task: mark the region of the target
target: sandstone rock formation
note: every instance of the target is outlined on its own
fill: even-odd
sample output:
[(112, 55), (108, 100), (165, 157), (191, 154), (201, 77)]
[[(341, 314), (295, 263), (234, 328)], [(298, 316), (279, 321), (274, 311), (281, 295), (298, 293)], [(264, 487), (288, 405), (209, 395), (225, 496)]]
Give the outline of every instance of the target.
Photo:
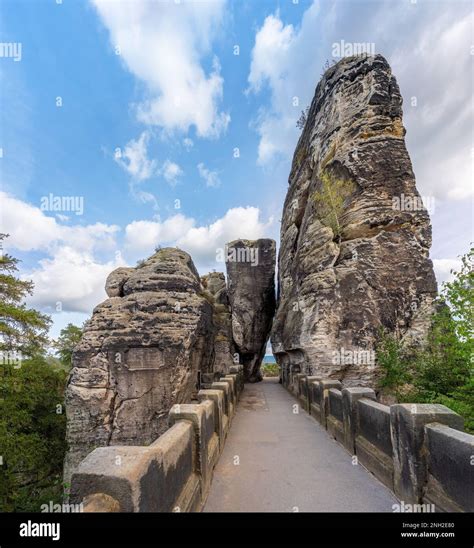
[(190, 400), (196, 388), (199, 371), (210, 370), (214, 338), (213, 307), (203, 293), (199, 276), (189, 254), (173, 248), (164, 248), (135, 268), (120, 268), (111, 273), (105, 287), (110, 298), (96, 307), (73, 357), (73, 363), (66, 394), (68, 452), (65, 465), (66, 481), (77, 464), (95, 447), (110, 445), (146, 445), (153, 441), (167, 428), (168, 412), (172, 405)]
[(327, 70), (318, 86), (294, 155), (283, 213), (279, 259), (279, 303), (272, 331), (273, 350), (285, 376), (292, 370), (342, 380), (345, 385), (373, 386), (378, 369), (374, 346), (380, 327), (407, 340), (422, 340), (428, 327), (436, 285), (432, 264), (428, 256), (431, 240), (431, 228), (427, 210), (421, 207), (411, 163), (405, 144), (402, 120), (402, 100), (397, 83), (386, 60), (381, 55), (346, 58)]
[(203, 371), (202, 380), (204, 384), (211, 382), (216, 378), (216, 374), (225, 374), (229, 372), (231, 366), (238, 362), (238, 355), (234, 356), (236, 350), (233, 343), (232, 334), (232, 319), (225, 277), (223, 273), (214, 272), (206, 275), (201, 278), (205, 296), (209, 299), (213, 306), (214, 338), (211, 358), (208, 371)]
[(226, 262), (228, 281), (228, 292), (232, 315), (232, 330), (233, 340), (239, 354), (241, 362), (244, 366), (244, 375), (247, 382), (255, 382), (261, 380), (260, 366), (265, 353), (266, 343), (268, 339), (275, 309), (275, 277), (276, 245), (274, 240), (266, 239), (252, 240), (237, 240), (228, 244)]

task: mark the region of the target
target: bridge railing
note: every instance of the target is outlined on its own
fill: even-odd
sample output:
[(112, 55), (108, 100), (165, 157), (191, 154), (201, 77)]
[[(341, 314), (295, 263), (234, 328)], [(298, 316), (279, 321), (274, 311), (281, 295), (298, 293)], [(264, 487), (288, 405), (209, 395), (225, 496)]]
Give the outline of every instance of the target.
[(211, 483), (213, 471), (224, 445), (235, 410), (237, 401), (243, 386), (243, 372), (241, 367), (236, 367), (233, 372), (212, 383), (209, 388), (198, 391), (198, 403), (176, 404), (170, 409), (168, 430), (149, 446), (111, 446), (96, 448), (81, 463), (72, 477), (71, 484), (70, 503), (83, 504), (84, 511), (159, 512), (180, 512), (199, 511), (206, 500)]
[(341, 443), (352, 456), (395, 493), (400, 500), (407, 504), (433, 504), (436, 511), (474, 511), (474, 436), (464, 432), (463, 418), (442, 404), (398, 404), (387, 406), (377, 402), (375, 392), (371, 389), (363, 387), (344, 388), (338, 380), (317, 377), (289, 371), (285, 377), (284, 386), (297, 397), (304, 409), (312, 415), (331, 436)]

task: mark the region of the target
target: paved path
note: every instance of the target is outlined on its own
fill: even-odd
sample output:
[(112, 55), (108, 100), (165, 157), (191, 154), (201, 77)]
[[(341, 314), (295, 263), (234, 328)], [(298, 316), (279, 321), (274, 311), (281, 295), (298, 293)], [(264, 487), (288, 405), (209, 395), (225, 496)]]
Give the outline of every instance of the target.
[[(397, 502), (392, 493), (360, 465), (353, 465), (351, 457), (318, 423), (299, 406), (299, 414), (292, 413), (297, 400), (274, 379), (267, 379), (260, 383), (245, 386), (222, 454), (216, 467), (210, 492), (204, 512), (273, 511), (310, 511), (392, 512), (392, 504)], [(237, 456), (239, 460), (239, 465), (233, 464)]]

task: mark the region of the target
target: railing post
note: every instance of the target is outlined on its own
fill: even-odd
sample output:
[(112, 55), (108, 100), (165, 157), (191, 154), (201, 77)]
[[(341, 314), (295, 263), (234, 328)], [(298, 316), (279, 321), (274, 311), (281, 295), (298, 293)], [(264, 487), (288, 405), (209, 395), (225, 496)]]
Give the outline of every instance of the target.
[(344, 445), (349, 452), (353, 455), (355, 454), (355, 440), (358, 421), (358, 407), (357, 403), (359, 399), (366, 398), (376, 400), (375, 391), (369, 388), (359, 387), (355, 387), (353, 388), (343, 388), (342, 393), (343, 420), (344, 426)]
[(326, 429), (327, 427), (328, 402), (329, 396), (329, 389), (334, 388), (340, 390), (342, 385), (340, 381), (331, 379), (326, 379), (319, 382), (320, 389), (320, 422)]
[(391, 433), (393, 450), (394, 470), (394, 490), (399, 499), (408, 503), (421, 503), (423, 490), (427, 477), (426, 457), (424, 453), (425, 425), (434, 422), (444, 424), (459, 430), (463, 430), (463, 418), (444, 406), (437, 404), (395, 404), (390, 407)]

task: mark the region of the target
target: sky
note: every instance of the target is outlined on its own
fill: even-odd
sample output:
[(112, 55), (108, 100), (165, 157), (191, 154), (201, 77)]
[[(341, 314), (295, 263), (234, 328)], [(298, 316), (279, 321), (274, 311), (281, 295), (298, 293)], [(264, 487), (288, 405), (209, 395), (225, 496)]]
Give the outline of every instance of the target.
[(21, 277), (33, 280), (36, 289), (27, 303), (53, 316), (52, 337), (69, 322), (80, 325), (105, 298), (104, 279), (117, 266), (132, 265), (153, 253), (156, 246), (177, 246), (189, 252), (201, 274), (226, 267), (215, 260), (224, 243), (239, 238), (279, 237), (280, 222), (293, 152), (300, 132), (296, 124), (302, 110), (310, 103), (326, 63), (338, 60), (335, 44), (368, 44), (387, 58), (398, 81), (404, 101), (406, 140), (421, 195), (430, 201), (433, 230), (432, 257), (438, 282), (445, 281), (473, 240), (473, 27), (472, 2), (457, 0), (226, 0), (219, 1), (151, 0), (2, 0), (0, 7), (0, 231), (10, 234), (3, 250), (21, 259)]

